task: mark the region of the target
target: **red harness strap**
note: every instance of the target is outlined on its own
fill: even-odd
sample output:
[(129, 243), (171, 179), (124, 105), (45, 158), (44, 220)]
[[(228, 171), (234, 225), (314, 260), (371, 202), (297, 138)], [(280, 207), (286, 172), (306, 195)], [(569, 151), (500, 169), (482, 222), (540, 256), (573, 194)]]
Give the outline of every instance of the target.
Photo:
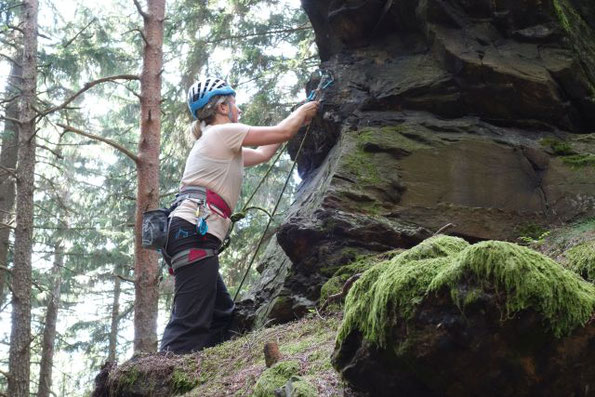
[(216, 211), (221, 213), (225, 218), (229, 218), (231, 216), (232, 212), (228, 205), (223, 198), (221, 198), (218, 194), (211, 190), (207, 189), (206, 196), (207, 205), (213, 210), (212, 206), (214, 206)]

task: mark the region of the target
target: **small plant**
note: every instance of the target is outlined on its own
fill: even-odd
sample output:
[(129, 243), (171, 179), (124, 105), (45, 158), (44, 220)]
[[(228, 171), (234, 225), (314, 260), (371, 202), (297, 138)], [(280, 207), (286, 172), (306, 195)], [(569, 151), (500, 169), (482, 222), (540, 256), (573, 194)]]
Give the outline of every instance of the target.
[(543, 147), (548, 148), (552, 151), (554, 155), (561, 156), (576, 154), (569, 143), (553, 137), (549, 137), (547, 138), (540, 139), (540, 143)]

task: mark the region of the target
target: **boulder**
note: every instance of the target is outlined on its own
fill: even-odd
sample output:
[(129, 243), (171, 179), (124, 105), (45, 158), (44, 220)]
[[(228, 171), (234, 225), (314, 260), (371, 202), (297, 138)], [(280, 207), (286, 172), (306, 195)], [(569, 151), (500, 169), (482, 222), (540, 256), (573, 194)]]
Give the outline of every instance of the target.
[(333, 359), (334, 366), (353, 387), (375, 396), (413, 395), (418, 396), (557, 396), (564, 395), (587, 396), (592, 391), (595, 374), (595, 287), (550, 259), (528, 248), (505, 242), (487, 241), (471, 245), (458, 237), (436, 236), (390, 260), (376, 264), (355, 283), (346, 300), (344, 321), (341, 326)]
[[(259, 265), (263, 277), (246, 296), (257, 310), (254, 324), (288, 321), (307, 312), (319, 299), (322, 285), (341, 267), (353, 262), (356, 257), (410, 248), (449, 224), (448, 233), (473, 242), (494, 239), (514, 241), (529, 229), (544, 229), (595, 216), (595, 40), (593, 3), (586, 0), (476, 0), (405, 0), (401, 1), (351, 0), (301, 0), (315, 32), (322, 65), (333, 73), (336, 82), (324, 91), (322, 108), (309, 128), (304, 128), (289, 144), (289, 153), (297, 162), (302, 181), (293, 204)], [(319, 81), (315, 75), (307, 88), (313, 89)], [(303, 149), (297, 154), (304, 137)]]

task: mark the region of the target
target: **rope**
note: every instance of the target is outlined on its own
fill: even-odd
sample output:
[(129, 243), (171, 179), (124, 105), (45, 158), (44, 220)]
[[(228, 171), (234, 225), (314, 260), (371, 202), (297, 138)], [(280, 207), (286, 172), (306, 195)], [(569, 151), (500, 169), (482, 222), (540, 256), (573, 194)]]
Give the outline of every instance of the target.
[[(269, 216), (269, 220), (259, 241), (252, 257), (235, 294), (233, 300), (235, 302), (239, 294), (247, 276), (256, 258), (260, 248), (265, 238), (266, 234), (279, 206), (281, 200), (292, 176), (294, 170), (311, 127), (311, 122), (307, 127), (297, 152), (295, 159), (286, 179), (285, 183), (272, 212)], [(334, 78), (331, 72), (327, 70), (319, 70), (321, 78), (316, 89), (312, 91), (306, 100), (311, 102), (320, 96), (319, 101), (323, 101), (324, 91), (334, 83)], [(232, 225), (232, 229), (236, 221), (245, 217), (245, 211), (252, 208), (260, 209), (265, 212), (267, 211), (259, 207), (252, 207), (248, 208), (248, 205), (274, 166), (285, 149), (285, 145), (267, 171), (267, 172), (248, 200)], [(228, 239), (224, 245), (223, 250), (230, 244)], [(392, 0), (388, 1), (392, 4)]]
[(233, 300), (235, 303), (247, 276), (255, 260), (261, 246), (264, 241), (266, 234), (276, 212), (278, 208), (285, 191), (291, 178), (296, 165), (300, 154), (311, 127), (312, 123), (310, 123), (307, 128), (303, 138), (297, 151), (295, 159), (287, 177), (285, 183), (281, 192), (278, 198), (274, 208), (270, 216), (267, 224), (247, 268), (235, 294)]

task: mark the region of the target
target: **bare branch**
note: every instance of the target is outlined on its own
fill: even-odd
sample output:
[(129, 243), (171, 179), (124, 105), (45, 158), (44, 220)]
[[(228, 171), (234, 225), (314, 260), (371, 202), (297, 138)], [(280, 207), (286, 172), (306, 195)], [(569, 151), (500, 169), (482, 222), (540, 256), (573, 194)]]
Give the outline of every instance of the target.
[(63, 48), (66, 48), (76, 40), (90, 25), (97, 21), (97, 18), (93, 18), (92, 20), (77, 33), (63, 45)]
[(122, 83), (116, 82), (116, 84), (123, 86), (123, 87), (135, 96), (140, 100), (141, 98), (140, 94), (139, 94), (132, 89), (126, 85)]
[(102, 137), (97, 135), (85, 132), (74, 127), (58, 123), (57, 125), (67, 131), (73, 132), (80, 135), (99, 141), (103, 142), (113, 147), (119, 151), (126, 155), (130, 158), (136, 163), (138, 163), (138, 156), (123, 146), (116, 142), (107, 138)]
[(6, 228), (15, 230), (16, 228), (16, 227), (9, 224), (3, 223), (5, 222), (0, 222), (0, 228)]
[(138, 1), (139, 0), (133, 0), (134, 3), (140, 15), (145, 19), (149, 18), (149, 17), (148, 13), (145, 12), (142, 8), (142, 7)]
[(10, 62), (15, 64), (19, 66), (22, 66), (21, 63), (20, 63), (13, 58), (3, 53), (0, 53), (0, 56), (6, 59)]
[(36, 146), (40, 148), (48, 151), (55, 155), (58, 159), (62, 159), (64, 158), (61, 154), (46, 146), (45, 145), (37, 144)]
[(455, 227), (456, 225), (452, 223), (448, 223), (440, 228), (439, 230), (434, 233), (434, 237), (435, 236), (442, 233), (443, 232), (447, 229), (451, 227)]
[(134, 283), (135, 281), (134, 279), (130, 278), (128, 278), (124, 276), (118, 274), (113, 276), (116, 277), (122, 280), (127, 282)]
[(16, 178), (17, 176), (16, 169), (12, 168), (10, 168), (0, 165), (0, 170), (4, 172), (2, 173), (7, 173)]
[(17, 119), (10, 117), (8, 117), (0, 115), (0, 120), (3, 120), (10, 121), (17, 124), (21, 124), (21, 121)]
[(10, 29), (15, 30), (21, 33), (22, 34), (24, 34), (24, 30), (19, 26), (16, 26), (8, 24), (5, 26)]
[(148, 47), (149, 43), (144, 33), (141, 29), (137, 28), (132, 30), (133, 31), (137, 31), (140, 35), (143, 40)]
[(2, 270), (8, 273), (12, 273), (12, 270), (6, 266), (4, 265), (0, 265), (0, 270)]
[(139, 80), (139, 75), (134, 75), (123, 74), (119, 75), (105, 77), (94, 81), (88, 82), (77, 92), (65, 100), (62, 104), (52, 108), (46, 110), (37, 115), (38, 118), (42, 118), (47, 115), (56, 111), (61, 110), (65, 108), (75, 99), (82, 94), (87, 91), (91, 88), (99, 84), (106, 82), (111, 82), (117, 80)]
[(354, 283), (361, 277), (362, 273), (357, 273), (350, 277), (344, 284), (342, 288), (341, 292), (329, 296), (322, 306), (320, 310), (323, 311), (332, 303), (338, 301), (346, 296), (349, 291)]

